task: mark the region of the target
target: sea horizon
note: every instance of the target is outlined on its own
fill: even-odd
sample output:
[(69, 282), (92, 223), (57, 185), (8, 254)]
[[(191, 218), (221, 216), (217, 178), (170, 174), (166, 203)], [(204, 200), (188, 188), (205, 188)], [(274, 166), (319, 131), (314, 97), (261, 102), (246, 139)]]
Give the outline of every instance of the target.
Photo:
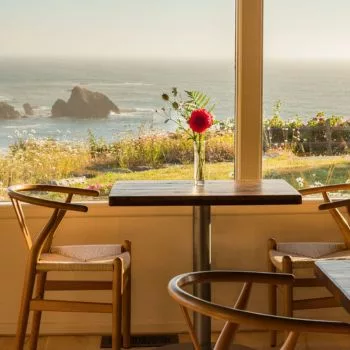
[[(216, 105), (214, 112), (217, 119), (222, 120), (234, 117), (234, 81), (235, 71), (234, 62), (229, 60), (164, 60), (160, 59), (134, 60), (107, 58), (59, 58), (43, 57), (39, 58), (7, 57), (1, 56), (0, 61), (0, 101), (5, 101), (23, 113), (23, 103), (29, 103), (34, 107), (35, 115), (27, 118), (8, 120), (0, 120), (0, 149), (6, 149), (16, 136), (15, 130), (28, 133), (34, 130), (36, 138), (48, 137), (70, 140), (87, 140), (87, 129), (92, 130), (97, 137), (102, 137), (109, 141), (129, 135), (136, 135), (145, 129), (163, 132), (175, 130), (176, 126), (169, 123), (165, 124), (162, 115), (155, 112), (163, 106), (161, 94), (168, 91), (175, 86), (182, 90), (200, 90), (207, 94)], [(275, 103), (281, 101), (281, 117), (286, 120), (298, 116), (307, 119), (322, 111), (329, 115), (349, 116), (350, 78), (350, 61), (332, 60), (298, 61), (270, 60), (264, 62), (264, 117), (271, 117)], [(118, 107), (127, 111), (120, 114), (112, 114), (105, 119), (57, 118), (50, 118), (52, 104), (59, 98), (67, 100), (73, 87), (77, 85), (106, 94)]]

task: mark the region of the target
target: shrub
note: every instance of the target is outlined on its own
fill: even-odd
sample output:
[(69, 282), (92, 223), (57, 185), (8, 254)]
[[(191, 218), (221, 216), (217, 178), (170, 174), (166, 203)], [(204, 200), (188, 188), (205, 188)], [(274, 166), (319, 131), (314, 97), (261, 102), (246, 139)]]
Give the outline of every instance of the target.
[[(131, 138), (121, 140), (113, 143), (111, 147), (111, 158), (114, 158), (116, 166), (132, 169), (138, 166), (147, 166), (157, 168), (169, 164), (184, 164), (193, 162), (193, 141), (189, 139), (185, 133), (178, 132), (170, 134), (154, 134), (141, 136), (135, 139)], [(232, 133), (208, 132), (206, 143), (206, 159), (212, 162), (227, 161), (232, 161), (234, 154), (233, 138)]]
[(87, 146), (81, 143), (67, 142), (59, 142), (54, 140), (46, 139), (41, 140), (33, 138), (21, 139), (20, 142), (16, 142), (10, 146), (9, 153), (0, 157), (0, 180), (5, 187), (15, 183), (46, 183), (53, 180), (68, 177), (74, 172), (85, 167), (90, 161), (90, 157)]

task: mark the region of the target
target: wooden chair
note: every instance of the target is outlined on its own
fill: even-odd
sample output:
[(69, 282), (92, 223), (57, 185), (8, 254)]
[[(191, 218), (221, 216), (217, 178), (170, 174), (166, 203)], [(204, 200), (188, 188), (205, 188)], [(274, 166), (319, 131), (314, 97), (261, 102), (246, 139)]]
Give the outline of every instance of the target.
[[(114, 244), (108, 245), (84, 245), (52, 246), (52, 241), (55, 233), (67, 211), (88, 212), (87, 206), (81, 204), (71, 203), (73, 195), (98, 197), (98, 191), (49, 185), (17, 185), (9, 188), (8, 193), (14, 208), (29, 251), (26, 266), (16, 338), (16, 350), (23, 350), (30, 311), (33, 311), (32, 324), (28, 349), (33, 350), (37, 348), (38, 338), (42, 311), (81, 312), (112, 313), (112, 349), (117, 350), (121, 349), (121, 334), (123, 329), (123, 346), (127, 349), (130, 345), (131, 282), (131, 245), (129, 241), (125, 241), (123, 245)], [(71, 291), (74, 290), (112, 290), (112, 303), (105, 303), (57, 300), (43, 298), (46, 291)], [(53, 209), (50, 217), (40, 232), (35, 235), (30, 234), (25, 218), (22, 203), (27, 203)], [(111, 272), (111, 281), (101, 281), (47, 280), (47, 273), (53, 271), (96, 272), (107, 271)], [(37, 193), (60, 193), (66, 197), (64, 202), (40, 198), (33, 196)]]
[[(234, 337), (239, 325), (242, 324), (256, 329), (288, 331), (289, 333), (287, 338), (280, 349), (283, 350), (294, 350), (300, 333), (311, 332), (329, 333), (346, 334), (350, 334), (350, 323), (331, 321), (322, 321), (284, 317), (252, 312), (245, 310), (248, 302), (253, 283), (279, 284), (292, 286), (294, 282), (293, 276), (289, 274), (283, 274), (256, 272), (219, 271), (204, 271), (187, 273), (174, 277), (170, 282), (168, 286), (169, 294), (179, 303), (189, 330), (190, 336), (195, 350), (201, 350), (199, 343), (192, 324), (188, 309), (216, 319), (226, 321), (213, 350), (228, 350), (232, 344)], [(240, 295), (234, 307), (230, 307), (217, 304), (196, 297), (184, 290), (183, 287), (199, 283), (210, 283), (212, 282), (243, 282), (244, 284)], [(247, 347), (238, 347), (241, 349), (252, 349)]]
[[(273, 239), (268, 240), (268, 271), (273, 272), (293, 273), (298, 269), (311, 268), (313, 272), (314, 262), (319, 259), (350, 259), (350, 227), (344, 215), (338, 209), (331, 207), (326, 207), (334, 219), (342, 234), (343, 238), (343, 242), (277, 242)], [(331, 297), (304, 299), (295, 299), (293, 296), (293, 290), (297, 287), (311, 287), (322, 286), (322, 282), (314, 277), (308, 278), (296, 278), (294, 285), (287, 285), (282, 288), (284, 315), (289, 317), (293, 316), (293, 310), (325, 308), (339, 306), (335, 299)], [(308, 195), (321, 194), (325, 203), (333, 203), (330, 197), (330, 193), (342, 191), (350, 190), (350, 184), (341, 184), (337, 185), (331, 185), (300, 190), (300, 193), (304, 196)], [(271, 314), (276, 314), (277, 310), (277, 286), (269, 285), (269, 302)], [(271, 338), (271, 345), (275, 347), (276, 341), (276, 333), (272, 331)], [(332, 240), (332, 234), (328, 235)]]

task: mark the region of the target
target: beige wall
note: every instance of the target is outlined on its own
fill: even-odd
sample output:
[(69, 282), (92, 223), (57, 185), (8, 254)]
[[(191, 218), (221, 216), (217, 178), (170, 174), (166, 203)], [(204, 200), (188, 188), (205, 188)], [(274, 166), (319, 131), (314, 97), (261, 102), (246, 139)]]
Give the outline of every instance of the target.
[[(91, 203), (89, 213), (68, 215), (56, 237), (56, 244), (101, 243), (116, 243), (129, 238), (133, 244), (133, 332), (176, 332), (185, 330), (179, 309), (167, 294), (166, 288), (168, 280), (174, 275), (191, 270), (192, 244), (191, 233), (192, 227), (191, 208), (166, 207), (142, 208), (111, 208), (105, 203)], [(212, 260), (214, 269), (231, 269), (266, 270), (266, 240), (271, 236), (287, 241), (340, 240), (341, 238), (329, 215), (317, 211), (317, 203), (311, 201), (299, 206), (281, 206), (217, 207), (212, 209)], [(26, 252), (26, 248), (11, 207), (3, 203), (0, 207), (0, 273), (2, 277), (0, 305), (0, 334), (13, 334), (15, 330)], [(43, 322), (42, 331), (46, 333), (110, 333), (110, 316), (104, 315), (46, 313)], [(27, 216), (32, 228), (39, 228), (45, 221), (45, 210), (27, 207)], [(220, 294), (218, 300), (232, 302), (239, 288), (225, 285), (214, 289), (214, 296)], [(257, 310), (266, 310), (266, 288), (258, 286), (253, 296), (251, 307)], [(92, 299), (96, 296), (108, 300), (108, 292), (66, 292), (67, 297)], [(340, 309), (332, 309), (332, 313), (323, 310), (317, 315), (334, 318), (346, 318), (346, 314)], [(71, 274), (69, 278), (85, 278), (80, 274)], [(96, 278), (109, 277), (101, 274)]]

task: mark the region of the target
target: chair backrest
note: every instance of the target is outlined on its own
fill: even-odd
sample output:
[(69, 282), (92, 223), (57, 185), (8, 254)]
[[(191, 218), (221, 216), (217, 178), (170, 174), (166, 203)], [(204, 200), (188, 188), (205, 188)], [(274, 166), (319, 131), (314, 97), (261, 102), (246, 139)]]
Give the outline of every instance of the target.
[[(24, 185), (15, 185), (8, 188), (8, 194), (12, 203), (22, 232), (28, 248), (36, 258), (42, 252), (47, 252), (50, 248), (54, 234), (67, 211), (74, 211), (87, 212), (87, 206), (79, 204), (71, 203), (74, 194), (82, 196), (98, 196), (100, 192), (92, 190), (50, 185), (36, 185), (26, 184)], [(35, 234), (31, 234), (28, 228), (23, 210), (22, 203), (27, 203), (33, 205), (41, 206), (53, 209), (53, 212), (45, 225), (39, 233)], [(65, 195), (66, 197), (64, 202), (48, 199), (40, 198), (34, 195), (39, 193), (60, 193)]]
[[(294, 277), (289, 274), (283, 274), (256, 272), (230, 271), (206, 271), (186, 273), (175, 277), (169, 282), (168, 289), (169, 293), (180, 305), (185, 317), (193, 344), (196, 350), (200, 350), (200, 346), (188, 313), (188, 309), (216, 319), (226, 320), (226, 323), (221, 333), (215, 346), (215, 350), (224, 350), (229, 349), (239, 324), (243, 324), (257, 329), (290, 331), (289, 336), (280, 350), (293, 350), (296, 344), (300, 332), (315, 332), (338, 333), (349, 334), (350, 330), (350, 323), (331, 321), (323, 321), (285, 317), (270, 315), (243, 310), (246, 308), (253, 283), (279, 284), (290, 285), (294, 283)], [(209, 283), (211, 282), (243, 282), (244, 284), (242, 291), (234, 307), (229, 307), (221, 305), (201, 299), (184, 290), (183, 287), (199, 283)]]
[[(310, 188), (299, 190), (300, 193), (304, 196), (308, 195), (321, 194), (325, 203), (336, 203), (336, 201), (333, 202), (330, 196), (330, 193), (334, 193), (344, 191), (350, 191), (350, 184), (338, 184), (334, 185), (330, 185)], [(327, 209), (330, 213), (334, 219), (340, 230), (342, 234), (344, 242), (347, 248), (350, 249), (350, 226), (347, 218), (343, 214), (340, 210), (333, 206), (323, 206), (322, 209)], [(350, 215), (349, 205), (347, 206), (348, 210), (348, 215)]]

